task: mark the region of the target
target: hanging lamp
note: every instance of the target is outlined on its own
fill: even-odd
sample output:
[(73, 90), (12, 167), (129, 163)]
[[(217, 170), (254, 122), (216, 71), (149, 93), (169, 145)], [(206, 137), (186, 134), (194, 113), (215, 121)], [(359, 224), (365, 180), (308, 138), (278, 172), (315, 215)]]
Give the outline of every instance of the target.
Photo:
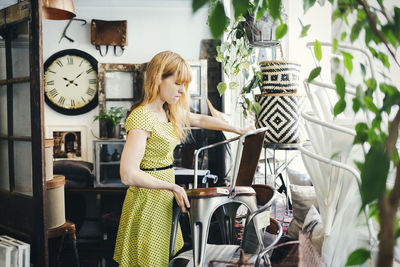
[(66, 20), (74, 18), (76, 16), (74, 7), (73, 0), (43, 0), (43, 5), (42, 9), (43, 13), (43, 17), (46, 19), (53, 20)]

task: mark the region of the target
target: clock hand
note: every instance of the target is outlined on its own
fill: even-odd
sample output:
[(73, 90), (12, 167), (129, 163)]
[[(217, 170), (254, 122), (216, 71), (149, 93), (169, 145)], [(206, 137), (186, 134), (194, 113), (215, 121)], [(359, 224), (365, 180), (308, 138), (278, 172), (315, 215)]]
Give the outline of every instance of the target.
[(83, 74), (84, 71), (82, 72), (73, 79), (72, 82), (73, 82), (79, 77)]

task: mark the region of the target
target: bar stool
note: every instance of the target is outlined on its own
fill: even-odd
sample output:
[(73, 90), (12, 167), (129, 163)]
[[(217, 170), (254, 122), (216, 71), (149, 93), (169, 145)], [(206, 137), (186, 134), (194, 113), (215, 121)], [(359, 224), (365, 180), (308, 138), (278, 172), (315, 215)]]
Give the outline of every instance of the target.
[(71, 241), (71, 243), (74, 255), (75, 266), (79, 267), (80, 266), (79, 262), (79, 258), (76, 245), (76, 228), (74, 223), (67, 220), (64, 224), (58, 227), (49, 229), (47, 231), (48, 236), (48, 240), (53, 239), (59, 237), (61, 237), (61, 239), (59, 247), (57, 253), (55, 257), (51, 257), (50, 266), (56, 266), (59, 261), (61, 252), (62, 252), (63, 247), (65, 239), (65, 235), (66, 236), (70, 237)]

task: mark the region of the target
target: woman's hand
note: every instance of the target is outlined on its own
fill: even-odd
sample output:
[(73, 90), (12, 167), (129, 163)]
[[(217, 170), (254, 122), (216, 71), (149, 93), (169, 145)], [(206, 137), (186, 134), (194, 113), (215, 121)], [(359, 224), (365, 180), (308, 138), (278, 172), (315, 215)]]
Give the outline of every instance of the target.
[(243, 128), (238, 128), (236, 132), (237, 134), (241, 135), (246, 133), (250, 131), (252, 131), (256, 129), (254, 126), (249, 126), (251, 127)]
[(189, 211), (186, 209), (190, 208), (190, 203), (188, 199), (187, 195), (184, 188), (178, 185), (174, 185), (171, 191), (173, 192), (175, 198), (177, 203), (182, 210), (183, 213), (187, 213)]

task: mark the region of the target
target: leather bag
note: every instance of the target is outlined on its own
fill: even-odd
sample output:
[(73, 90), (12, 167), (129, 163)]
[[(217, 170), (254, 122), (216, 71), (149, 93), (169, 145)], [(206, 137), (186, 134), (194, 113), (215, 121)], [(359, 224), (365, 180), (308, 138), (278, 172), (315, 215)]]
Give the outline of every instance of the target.
[[(100, 51), (101, 56), (107, 55), (109, 45), (110, 46), (114, 46), (114, 54), (118, 56), (122, 55), (124, 51), (124, 47), (127, 43), (126, 39), (127, 39), (127, 20), (115, 21), (110, 21), (93, 19), (91, 22), (91, 43), (96, 46), (96, 49)], [(121, 48), (121, 54), (117, 55), (116, 50), (117, 46)], [(106, 45), (106, 50), (104, 54), (102, 51), (101, 46)]]

